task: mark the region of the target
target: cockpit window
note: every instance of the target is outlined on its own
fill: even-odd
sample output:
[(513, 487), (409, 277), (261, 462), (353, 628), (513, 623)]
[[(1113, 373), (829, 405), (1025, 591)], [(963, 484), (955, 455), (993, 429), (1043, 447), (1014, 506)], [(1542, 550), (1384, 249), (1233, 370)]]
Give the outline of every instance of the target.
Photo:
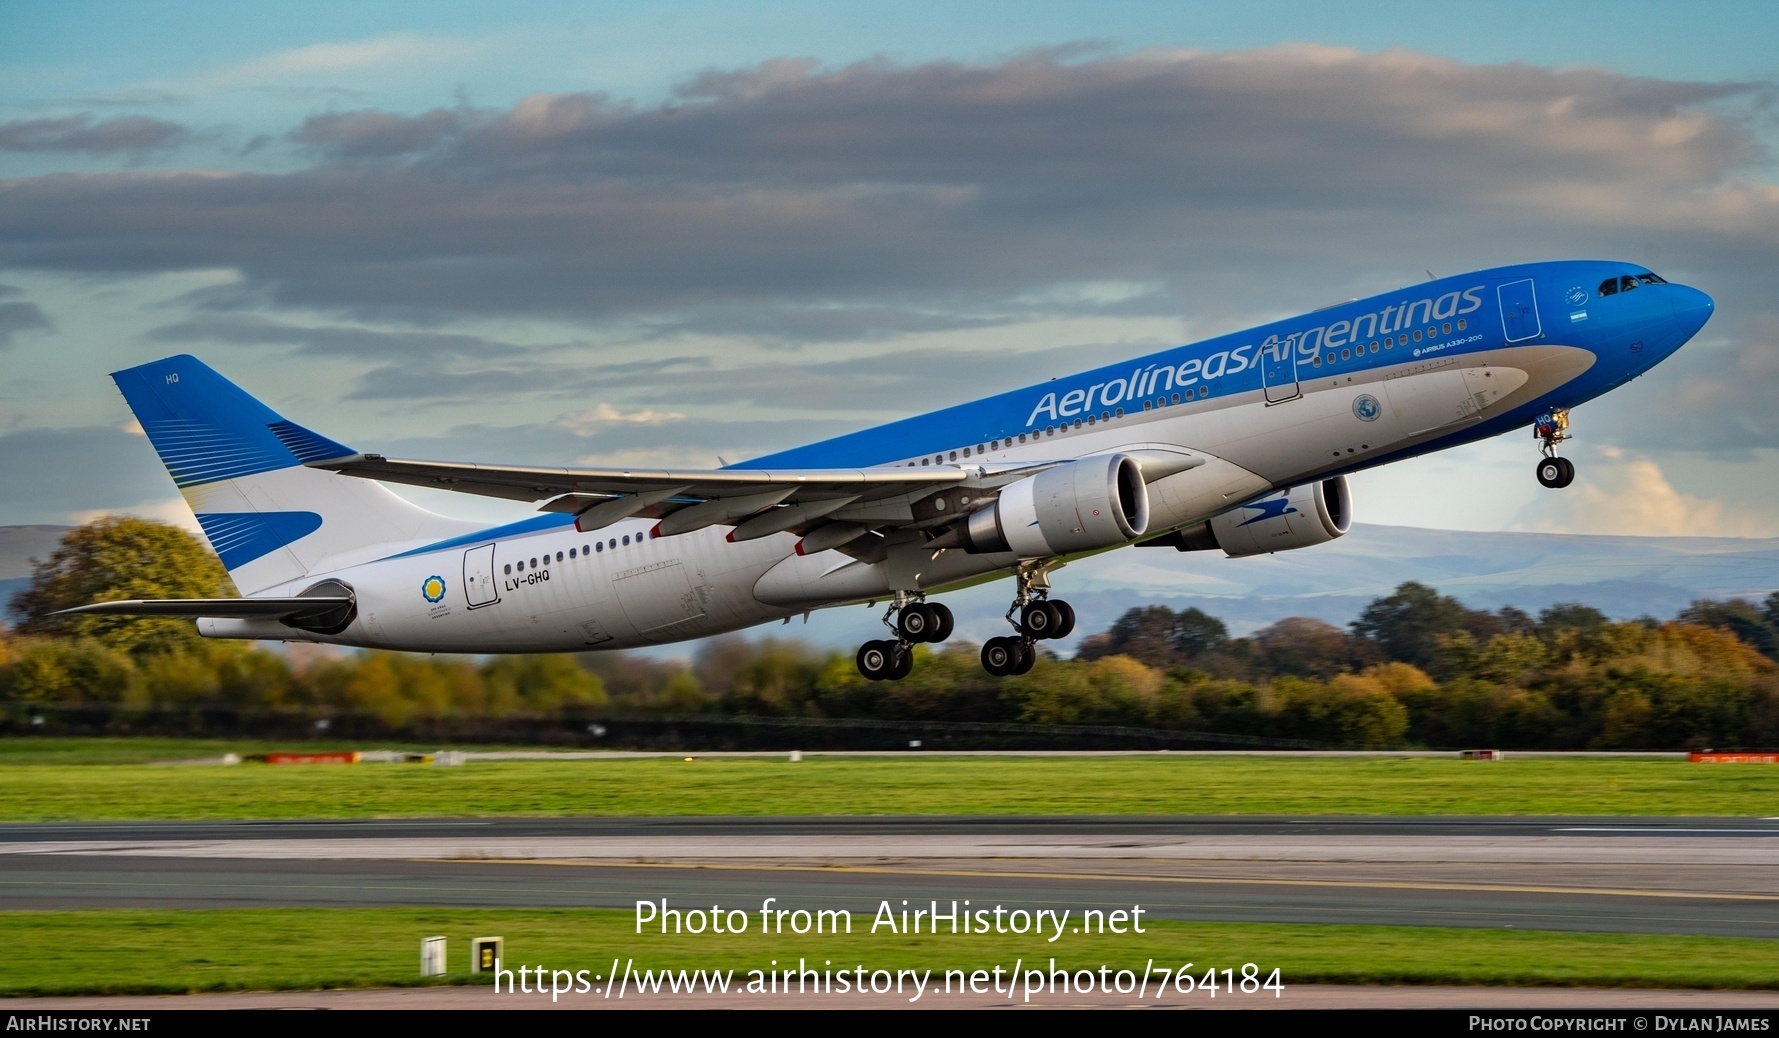
[(1621, 291), (1628, 292), (1638, 287), (1638, 281), (1636, 277), (1629, 275), (1625, 275), (1620, 278), (1620, 285)]
[(1618, 279), (1616, 277), (1607, 279), (1601, 283), (1598, 289), (1598, 295), (1603, 297), (1616, 294), (1618, 290)]
[(1665, 280), (1659, 276), (1652, 273), (1644, 273), (1636, 276), (1638, 281), (1644, 284), (1666, 284)]

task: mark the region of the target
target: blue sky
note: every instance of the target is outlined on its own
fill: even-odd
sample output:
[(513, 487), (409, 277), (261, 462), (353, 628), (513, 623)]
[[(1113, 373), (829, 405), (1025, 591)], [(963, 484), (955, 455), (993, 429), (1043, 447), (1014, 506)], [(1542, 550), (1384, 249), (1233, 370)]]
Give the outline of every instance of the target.
[(1366, 474), (1356, 483), (1362, 520), (1460, 528), (1779, 535), (1779, 422), (1771, 416), (1779, 310), (1764, 282), (1779, 249), (1771, 115), (1779, 17), (1770, 3), (1621, 3), (1121, 4), (16, 3), (0, 14), (0, 362), (0, 479), (30, 491), (0, 501), (0, 523), (63, 521), (117, 508), (182, 519), (180, 506), (103, 374), (165, 353), (194, 351), (297, 419), (368, 450), (510, 462), (710, 462), (769, 450), (1019, 382), (1031, 367), (1077, 368), (1473, 266), (1574, 254), (1632, 259), (1714, 292), (1721, 314), (1698, 343), (1650, 377), (1576, 414), (1583, 482), (1561, 497), (1535, 487), (1530, 442), (1496, 441)]

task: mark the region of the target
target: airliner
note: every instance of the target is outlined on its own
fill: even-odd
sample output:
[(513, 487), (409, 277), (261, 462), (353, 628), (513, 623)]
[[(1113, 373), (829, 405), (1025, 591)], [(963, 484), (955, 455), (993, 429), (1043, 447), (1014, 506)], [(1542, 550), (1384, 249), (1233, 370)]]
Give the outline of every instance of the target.
[[(1557, 447), (1569, 437), (1570, 410), (1639, 376), (1689, 342), (1714, 312), (1710, 296), (1623, 261), (1555, 261), (1497, 268), (1422, 283), (716, 469), (560, 468), (396, 459), (356, 450), (286, 419), (192, 356), (168, 357), (112, 376), (243, 598), (95, 602), (68, 613), (191, 617), (204, 637), (318, 642), (408, 651), (495, 654), (619, 649), (701, 638), (835, 606), (884, 603), (888, 635), (858, 648), (857, 669), (873, 681), (907, 677), (915, 644), (949, 638), (954, 615), (935, 595), (1011, 575), (1010, 633), (984, 643), (981, 664), (994, 676), (1029, 671), (1039, 641), (1069, 635), (1075, 612), (1052, 591), (1067, 562), (1126, 545), (1251, 556), (1314, 546), (1344, 535), (1353, 520), (1348, 473), (1518, 430), (1532, 429), (1540, 484), (1560, 489), (1576, 475)], [(495, 527), (428, 511), (397, 495), (389, 482), (534, 503), (539, 514)]]

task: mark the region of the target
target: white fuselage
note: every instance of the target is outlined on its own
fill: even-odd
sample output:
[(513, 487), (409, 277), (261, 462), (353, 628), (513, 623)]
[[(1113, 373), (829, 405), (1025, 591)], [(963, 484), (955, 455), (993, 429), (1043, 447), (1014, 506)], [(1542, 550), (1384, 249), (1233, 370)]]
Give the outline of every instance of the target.
[[(834, 549), (800, 557), (794, 533), (732, 542), (724, 525), (675, 536), (650, 537), (655, 519), (630, 519), (587, 533), (570, 525), (452, 544), (425, 551), (425, 540), (386, 545), (374, 560), (346, 560), (260, 594), (292, 596), (325, 576), (341, 579), (357, 593), (358, 617), (338, 635), (310, 635), (267, 620), (203, 620), (203, 634), (220, 637), (286, 638), (431, 652), (555, 652), (658, 644), (732, 631), (818, 608), (883, 598), (901, 590), (932, 591), (1016, 568), (1017, 557), (909, 547), (878, 562), (862, 562)], [(1401, 363), (1302, 379), (1302, 396), (1273, 404), (1257, 390), (1147, 409), (1139, 400), (1124, 416), (1048, 432), (1040, 421), (1032, 434), (1000, 441), (986, 453), (967, 443), (967, 460), (945, 462), (973, 470), (1070, 459), (1117, 451), (1166, 450), (1197, 456), (1203, 463), (1149, 483), (1149, 536), (1197, 523), (1273, 490), (1364, 467), (1378, 458), (1474, 439), (1489, 419), (1574, 379), (1594, 363), (1592, 352), (1546, 343), (1422, 360), (1404, 354)], [(1364, 392), (1382, 402), (1382, 413), (1361, 418), (1354, 400)], [(930, 454), (873, 461), (880, 466), (933, 464)]]

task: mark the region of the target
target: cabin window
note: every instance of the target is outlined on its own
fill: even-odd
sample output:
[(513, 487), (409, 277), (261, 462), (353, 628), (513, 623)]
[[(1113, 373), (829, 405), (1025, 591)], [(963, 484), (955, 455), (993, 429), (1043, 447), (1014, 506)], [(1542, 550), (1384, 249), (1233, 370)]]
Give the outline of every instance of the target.
[(969, 447), (964, 448), (962, 453), (964, 458), (968, 458), (972, 455)]
[(572, 559), (577, 558), (577, 548), (571, 548), (568, 553), (569, 558)]
[(609, 547), (614, 550), (618, 547), (618, 542), (616, 538), (612, 538), (609, 542)]
[(595, 550), (603, 553), (604, 547), (604, 542), (595, 542)]
[(1181, 403), (1181, 395), (1177, 392), (1172, 395), (1172, 402), (1176, 404)]
[(923, 466), (930, 466), (930, 461), (923, 458), (920, 463)]
[(1460, 318), (1457, 322), (1457, 327), (1459, 331), (1464, 331), (1467, 327), (1467, 320)]
[(536, 569), (539, 564), (537, 558), (532, 558), (530, 561), (531, 568)]
[(556, 554), (556, 561), (560, 563), (564, 561), (564, 553), (559, 550)]
[(1092, 415), (1088, 415), (1087, 422), (1090, 426), (1096, 424), (1096, 418)]
[(1341, 352), (1341, 360), (1351, 360), (1351, 349), (1343, 349)]
[(1152, 410), (1154, 406), (1152, 402), (1146, 400), (1144, 403), (1144, 410), (1147, 411)]
[(1323, 363), (1321, 356), (1318, 354), (1312, 361), (1312, 365), (1315, 367), (1321, 367)]
[(1422, 340), (1422, 332), (1418, 329), (1413, 332), (1413, 340), (1418, 342)]
[(1109, 422), (1111, 419), (1111, 413), (1102, 411), (1100, 415), (1100, 420), (1103, 422)]
[(1442, 333), (1448, 335), (1452, 333), (1453, 329), (1451, 323), (1447, 322), (1442, 325)]
[(1115, 413), (1117, 417), (1123, 417), (1125, 414), (1125, 410), (1121, 407), (1117, 408)]
[(584, 556), (591, 553), (590, 548), (584, 543), (581, 548), (582, 556)]
[(1369, 353), (1376, 354), (1379, 350), (1379, 345), (1378, 341), (1374, 340), (1369, 343)]
[(1083, 420), (1079, 418), (1075, 418), (1072, 425), (1073, 429), (1078, 429), (1082, 428)]
[(631, 543), (631, 535), (624, 535), (622, 538), (622, 543), (627, 546)]
[(512, 564), (506, 564), (504, 567), (504, 575), (511, 575), (513, 571)]
[(1394, 337), (1386, 337), (1384, 341), (1384, 349), (1392, 349), (1394, 345)]
[(955, 461), (958, 459), (958, 455), (956, 451), (951, 451), (949, 457), (950, 455), (950, 460)]

